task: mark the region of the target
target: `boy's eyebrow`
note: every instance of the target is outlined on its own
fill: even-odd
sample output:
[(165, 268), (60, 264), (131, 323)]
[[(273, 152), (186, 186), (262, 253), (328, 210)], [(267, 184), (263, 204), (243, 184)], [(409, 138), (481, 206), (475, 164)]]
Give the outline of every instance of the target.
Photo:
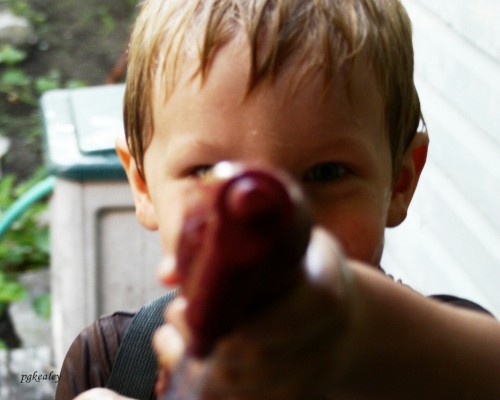
[(220, 151), (220, 147), (221, 146), (206, 139), (206, 134), (190, 132), (186, 133), (175, 134), (169, 141), (169, 154), (173, 159), (178, 160), (194, 155), (197, 155), (214, 156)]
[(351, 151), (357, 153), (361, 156), (362, 155), (366, 155), (366, 153), (371, 153), (371, 143), (368, 139), (368, 135), (354, 135), (347, 133), (330, 139), (326, 138), (320, 141), (316, 144), (311, 140), (311, 147), (314, 146), (311, 150), (314, 150), (320, 153), (323, 152), (325, 153), (332, 152), (332, 150), (338, 150), (343, 152), (347, 151)]
[[(322, 132), (318, 131), (318, 135), (308, 136), (296, 141), (280, 141), (280, 143), (275, 143), (276, 146), (292, 148), (294, 147), (317, 153), (331, 153), (335, 148), (344, 151), (354, 152), (361, 156), (367, 157), (370, 152), (369, 138), (372, 135), (358, 135), (354, 134), (353, 129), (359, 128), (359, 124), (352, 124), (351, 129), (347, 128), (337, 131), (335, 135), (330, 132)], [(221, 158), (228, 159), (227, 146), (235, 145), (217, 139), (216, 135), (205, 132), (180, 132), (174, 135), (170, 140), (170, 148), (169, 153), (173, 160), (180, 160), (184, 159), (188, 161), (199, 156), (203, 156), (207, 161), (214, 160)], [(234, 153), (232, 159), (235, 160)]]

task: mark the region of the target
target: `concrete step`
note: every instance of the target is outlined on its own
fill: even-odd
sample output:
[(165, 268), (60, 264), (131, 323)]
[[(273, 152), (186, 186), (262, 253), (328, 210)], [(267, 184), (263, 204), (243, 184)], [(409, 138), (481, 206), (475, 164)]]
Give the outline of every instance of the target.
[(17, 349), (0, 350), (0, 400), (54, 400), (55, 390), (59, 376), (57, 371), (53, 365), (53, 353), (51, 343), (51, 330), (50, 321), (44, 319), (36, 314), (31, 304), (33, 298), (38, 295), (49, 291), (50, 273), (48, 269), (25, 273), (20, 277), (20, 281), (28, 288), (28, 296), (23, 300), (10, 305), (9, 310), (15, 329), (22, 342), (22, 347)]
[(56, 385), (58, 381), (59, 376), (51, 365), (51, 349), (47, 345), (42, 347), (24, 348), (9, 350), (0, 350), (0, 400), (50, 400), (54, 399)]

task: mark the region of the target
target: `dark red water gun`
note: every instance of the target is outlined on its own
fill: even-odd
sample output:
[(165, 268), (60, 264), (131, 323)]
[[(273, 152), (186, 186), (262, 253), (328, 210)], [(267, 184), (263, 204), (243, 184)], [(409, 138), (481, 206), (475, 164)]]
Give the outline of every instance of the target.
[(197, 359), (203, 358), (209, 354), (219, 339), (281, 298), (296, 284), (302, 272), (300, 265), (309, 241), (311, 230), (311, 220), (304, 200), (298, 187), (286, 176), (270, 168), (246, 166), (225, 163), (215, 167), (211, 178), (202, 183), (194, 195), (185, 217), (177, 251), (177, 265), (182, 295), (187, 299), (186, 319), (192, 334), (192, 341), (187, 351), (188, 356)]

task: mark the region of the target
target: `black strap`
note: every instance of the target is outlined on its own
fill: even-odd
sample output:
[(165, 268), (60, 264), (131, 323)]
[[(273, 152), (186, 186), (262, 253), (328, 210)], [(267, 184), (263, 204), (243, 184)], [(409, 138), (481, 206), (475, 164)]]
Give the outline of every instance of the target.
[(490, 315), (490, 316), (495, 317), (492, 313), (483, 307), (476, 303), (466, 299), (451, 295), (442, 294), (433, 295), (429, 296), (429, 297), (448, 304), (451, 305), (479, 312)]
[(141, 400), (149, 400), (154, 399), (154, 389), (157, 367), (156, 357), (152, 345), (152, 337), (156, 329), (164, 323), (164, 310), (177, 294), (177, 290), (172, 290), (141, 308), (134, 317), (119, 347), (112, 369), (110, 378), (107, 385), (108, 388), (130, 398)]

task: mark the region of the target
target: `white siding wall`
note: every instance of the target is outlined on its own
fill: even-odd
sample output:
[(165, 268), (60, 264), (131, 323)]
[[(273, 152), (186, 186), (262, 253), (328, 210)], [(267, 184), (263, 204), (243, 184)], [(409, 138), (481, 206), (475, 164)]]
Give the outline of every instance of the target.
[(397, 277), (425, 294), (440, 293), (456, 294), (478, 302), (500, 317), (500, 23), (500, 0), (403, 0), (413, 22), (416, 63), (416, 80), (431, 141), (429, 158), (407, 220), (402, 226), (387, 231), (387, 243), (383, 266)]

